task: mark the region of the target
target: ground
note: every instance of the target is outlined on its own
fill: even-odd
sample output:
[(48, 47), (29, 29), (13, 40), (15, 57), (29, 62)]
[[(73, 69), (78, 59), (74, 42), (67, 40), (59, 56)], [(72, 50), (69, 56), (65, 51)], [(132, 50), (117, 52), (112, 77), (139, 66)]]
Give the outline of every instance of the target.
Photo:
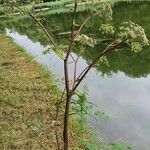
[(55, 134), (53, 124), (53, 120), (50, 116), (50, 113), (54, 112), (55, 109), (54, 104), (56, 100), (59, 96), (57, 87), (53, 84), (53, 77), (45, 70), (23, 51), (10, 40), (2, 35), (0, 35), (0, 103), (1, 107), (0, 112), (0, 149), (11, 150), (27, 150), (34, 149), (38, 150), (47, 149), (56, 150)]

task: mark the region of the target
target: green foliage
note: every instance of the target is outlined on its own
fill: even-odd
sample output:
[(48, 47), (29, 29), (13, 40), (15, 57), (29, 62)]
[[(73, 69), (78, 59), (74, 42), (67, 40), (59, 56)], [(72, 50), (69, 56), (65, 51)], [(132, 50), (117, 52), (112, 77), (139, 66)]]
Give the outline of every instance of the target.
[[(99, 150), (98, 146), (88, 141), (80, 139), (80, 141), (81, 145), (82, 145), (88, 150), (98, 150), (98, 148)], [(100, 149), (100, 150), (104, 150), (102, 149)]]
[(4, 9), (0, 7), (0, 15), (4, 15), (5, 13)]
[(44, 55), (51, 54), (49, 53), (53, 50), (49, 48), (45, 50), (41, 53)]
[(127, 38), (129, 39), (125, 42), (131, 47), (131, 51), (135, 52), (136, 53), (140, 52), (141, 50), (142, 52), (143, 47), (149, 45), (149, 41), (147, 37), (143, 28), (137, 24), (134, 23), (130, 21), (129, 22), (125, 22), (121, 23), (121, 27), (120, 25), (119, 30), (114, 28), (113, 26), (108, 23), (104, 24), (102, 24), (100, 28), (100, 32), (104, 35), (111, 36), (109, 35), (114, 35), (115, 38), (116, 34), (118, 38), (121, 38), (117, 41)]
[(87, 117), (90, 116), (96, 119), (98, 119), (96, 118), (102, 119), (109, 122), (110, 118), (105, 112), (101, 111), (93, 111), (93, 110), (98, 107), (97, 106), (91, 102), (87, 100), (89, 99), (87, 98), (88, 94), (88, 90), (87, 87), (84, 87), (83, 91), (82, 89), (82, 92), (77, 91), (75, 96), (77, 96), (77, 98), (73, 101), (72, 110), (75, 114), (79, 120), (79, 124), (81, 129), (83, 130), (85, 128)]
[(59, 9), (63, 7), (67, 4), (72, 2), (75, 0), (60, 0), (58, 1), (53, 1), (49, 2), (51, 1), (48, 2), (48, 1), (45, 3), (38, 4), (34, 5), (34, 8), (37, 9), (46, 8), (55, 9), (59, 8)]
[(101, 62), (107, 66), (110, 66), (109, 62), (106, 56), (102, 56), (100, 59), (100, 63)]
[(63, 61), (64, 59), (64, 52), (67, 47), (65, 46), (67, 45), (61, 45), (63, 44), (60, 45), (55, 48), (54, 47), (54, 51)]
[(102, 119), (106, 121), (110, 121), (110, 119), (111, 119), (107, 113), (99, 111), (98, 111), (93, 114), (96, 116), (97, 116)]
[(131, 150), (131, 147), (128, 147), (121, 143), (117, 142), (112, 144), (111, 145), (111, 150)]
[(85, 127), (87, 116), (91, 114), (90, 113), (92, 107), (92, 103), (87, 101), (87, 88), (85, 88), (84, 87), (83, 92), (76, 92), (77, 100), (74, 100), (73, 102), (72, 109), (76, 116), (78, 117), (79, 121), (80, 128), (83, 129)]

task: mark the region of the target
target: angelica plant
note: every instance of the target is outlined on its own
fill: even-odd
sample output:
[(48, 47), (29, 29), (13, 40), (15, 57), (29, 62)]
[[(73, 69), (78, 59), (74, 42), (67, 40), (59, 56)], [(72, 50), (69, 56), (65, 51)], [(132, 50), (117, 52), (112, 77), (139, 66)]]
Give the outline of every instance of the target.
[[(68, 41), (68, 45), (64, 45), (62, 44), (58, 45), (52, 37), (48, 30), (45, 27), (37, 17), (36, 15), (27, 10), (23, 10), (17, 6), (16, 6), (22, 14), (27, 15), (35, 21), (43, 31), (47, 37), (50, 46), (52, 46), (53, 50), (59, 57), (63, 61), (64, 77), (64, 89), (61, 97), (58, 101), (56, 107), (56, 114), (52, 117), (55, 123), (57, 122), (59, 114), (61, 110), (60, 108), (65, 101), (63, 114), (64, 120), (63, 137), (63, 141), (64, 145), (61, 149), (68, 150), (69, 148), (69, 120), (73, 97), (77, 94), (80, 99), (80, 104), (84, 104), (85, 95), (77, 93), (77, 89), (91, 69), (97, 62), (102, 61), (108, 65), (107, 56), (111, 52), (115, 52), (116, 48), (117, 49), (124, 44), (130, 47), (131, 51), (136, 53), (141, 51), (143, 47), (149, 44), (149, 40), (147, 38), (143, 28), (137, 24), (130, 22), (125, 22), (120, 25), (117, 29), (110, 24), (110, 22), (112, 19), (112, 14), (113, 12), (110, 5), (104, 0), (99, 0), (99, 2), (95, 4), (91, 5), (91, 9), (90, 14), (84, 21), (80, 23), (76, 33), (74, 34), (76, 23), (76, 18), (78, 5), (78, 1), (74, 0), (74, 8), (72, 12), (72, 18), (70, 19), (71, 25), (70, 29), (71, 33)], [(72, 54), (73, 50), (78, 47), (79, 51), (80, 52), (89, 48), (93, 49), (97, 43), (99, 39), (95, 39), (95, 38), (88, 35), (89, 34), (82, 33), (83, 29), (91, 20), (95, 18), (100, 20), (103, 19), (107, 23), (99, 25), (99, 29), (94, 29), (103, 35), (104, 34), (113, 37), (113, 39), (105, 44), (105, 48), (99, 50), (99, 52), (85, 68), (79, 73), (77, 65), (80, 59), (80, 55), (74, 56)], [(73, 77), (69, 71), (70, 58), (74, 62)], [(59, 144), (57, 130), (56, 131), (56, 137), (58, 148), (59, 149), (61, 148)], [(104, 113), (97, 112), (96, 115), (101, 116), (105, 116)], [(82, 110), (80, 116), (84, 115)], [(44, 53), (49, 53), (49, 50)]]

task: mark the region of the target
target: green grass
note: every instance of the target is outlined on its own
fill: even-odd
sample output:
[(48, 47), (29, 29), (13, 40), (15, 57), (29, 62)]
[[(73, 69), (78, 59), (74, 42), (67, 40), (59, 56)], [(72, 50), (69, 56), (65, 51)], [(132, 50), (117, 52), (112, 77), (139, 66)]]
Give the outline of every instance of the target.
[[(71, 3), (74, 1), (72, 0), (62, 0), (60, 1), (51, 2), (36, 4), (24, 5), (20, 6), (20, 8), (25, 9), (32, 10), (32, 8), (33, 6), (36, 11), (38, 9), (49, 8), (49, 10), (53, 10), (57, 9), (57, 10), (65, 7), (66, 4)], [(7, 14), (8, 13), (6, 12), (6, 14), (4, 8), (1, 4), (0, 6), (0, 16)], [(11, 10), (10, 9), (9, 7), (8, 9), (8, 5), (6, 9), (5, 7), (6, 11), (8, 11), (9, 11), (8, 14), (9, 14)], [(14, 12), (18, 12), (19, 11), (15, 8), (14, 7)]]
[[(19, 6), (23, 9), (33, 10), (32, 9), (33, 6), (35, 11), (38, 10), (46, 8), (48, 8), (48, 10), (44, 11), (40, 11), (36, 13), (41, 14), (46, 13), (50, 14), (52, 14), (67, 13), (72, 12), (72, 9), (74, 0), (59, 0), (61, 1), (50, 2), (37, 4), (31, 5), (28, 4), (28, 5)], [(90, 5), (86, 4), (88, 5), (84, 5), (80, 6), (79, 4), (77, 11), (79, 12), (86, 11), (90, 10)], [(0, 16), (6, 17), (7, 16), (8, 18), (8, 14), (12, 13), (10, 11), (12, 10), (6, 10), (9, 11), (5, 13), (4, 6), (3, 8), (1, 4), (0, 7)], [(108, 1), (112, 6), (116, 3), (121, 1), (125, 1), (130, 2), (134, 0), (108, 0)], [(72, 4), (72, 7), (66, 7), (67, 4)], [(14, 12), (16, 13), (19, 11), (15, 8), (14, 7)]]
[(52, 124), (53, 121), (49, 113), (54, 111), (54, 105), (57, 99), (60, 95), (58, 89), (54, 84), (54, 80), (53, 76), (48, 73), (45, 69), (34, 61), (33, 58), (26, 54), (22, 49), (15, 45), (7, 38), (0, 34), (0, 73), (1, 71), (0, 80), (0, 103), (1, 107), (0, 114), (0, 149), (14, 150), (40, 149), (40, 150), (47, 149), (56, 149), (56, 145), (54, 131)]

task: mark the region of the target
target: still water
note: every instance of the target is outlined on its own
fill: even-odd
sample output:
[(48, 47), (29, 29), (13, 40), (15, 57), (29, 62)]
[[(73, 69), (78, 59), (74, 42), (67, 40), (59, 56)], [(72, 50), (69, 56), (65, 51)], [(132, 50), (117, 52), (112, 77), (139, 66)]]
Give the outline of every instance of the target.
[[(109, 143), (119, 140), (122, 141), (132, 147), (136, 150), (150, 150), (150, 74), (150, 48), (148, 47), (140, 54), (135, 55), (133, 54), (128, 54), (128, 51), (121, 54), (113, 55), (108, 58), (109, 62), (112, 60), (111, 64), (111, 68), (106, 66), (102, 67), (98, 64), (92, 69), (84, 81), (82, 85), (87, 85), (89, 90), (89, 100), (96, 104), (99, 110), (107, 113), (111, 117), (111, 121), (105, 122), (102, 120), (96, 120), (89, 117), (89, 122), (90, 126), (94, 127), (96, 131), (98, 137), (103, 137), (106, 142)], [(62, 62), (56, 55), (53, 51), (48, 55), (42, 55), (43, 50), (47, 49), (47, 44), (43, 43), (38, 39), (33, 38), (33, 35), (29, 34), (28, 31), (22, 31), (15, 26), (10, 29), (6, 28), (6, 34), (14, 39), (14, 41), (26, 50), (29, 54), (33, 55), (38, 62), (46, 66), (46, 68), (54, 73), (57, 77), (61, 77), (63, 75)], [(117, 17), (124, 20), (131, 19), (140, 24), (144, 24), (146, 32), (150, 39), (150, 13), (146, 13), (150, 10), (150, 5), (143, 3), (136, 5), (120, 5), (120, 8), (116, 7), (116, 11), (122, 11), (122, 13), (117, 14), (117, 12), (114, 15), (116, 19), (116, 23), (118, 23)], [(80, 60), (78, 66), (80, 70), (90, 62), (89, 57), (91, 53), (90, 51), (88, 54), (84, 54)], [(76, 57), (76, 52), (72, 54)], [(55, 29), (56, 32), (60, 29)], [(141, 21), (139, 18), (139, 14), (140, 15)], [(119, 16), (122, 14), (124, 16)], [(70, 65), (71, 69), (73, 67)]]

